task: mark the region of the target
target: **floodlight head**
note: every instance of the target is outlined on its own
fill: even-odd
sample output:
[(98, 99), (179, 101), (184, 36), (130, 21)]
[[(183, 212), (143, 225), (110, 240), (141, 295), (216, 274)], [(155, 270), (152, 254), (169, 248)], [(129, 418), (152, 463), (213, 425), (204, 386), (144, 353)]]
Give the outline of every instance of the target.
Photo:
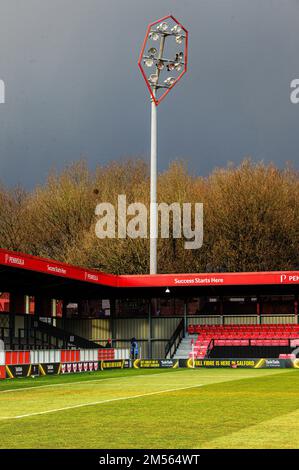
[(171, 32), (177, 34), (181, 33), (182, 29), (177, 23), (171, 30)]
[(148, 67), (152, 67), (154, 63), (153, 59), (152, 58), (148, 58), (144, 60), (144, 64)]
[(150, 83), (154, 84), (154, 85), (158, 82), (158, 78), (159, 78), (157, 74), (151, 74), (149, 78)]
[(173, 86), (175, 82), (175, 78), (173, 77), (168, 77), (165, 81), (164, 79), (164, 83), (168, 86)]
[(152, 47), (148, 50), (148, 54), (151, 56), (155, 56), (157, 53), (157, 49), (154, 47)]
[(153, 31), (151, 33), (150, 31), (149, 38), (150, 39), (154, 40), (152, 41), (157, 41), (159, 38), (159, 34), (157, 32)]
[[(138, 62), (139, 67), (149, 90), (152, 100), (157, 106), (187, 71), (187, 60), (188, 32), (180, 22), (171, 15), (167, 16), (148, 25), (144, 41), (141, 50)], [(147, 70), (150, 66), (153, 72), (149, 76)], [(171, 72), (171, 77), (169, 77), (167, 72)], [(156, 42), (154, 48), (152, 41)]]
[(169, 71), (173, 71), (175, 68), (175, 63), (169, 63), (167, 67), (168, 72)]
[(162, 22), (158, 25), (157, 30), (158, 30), (162, 32), (164, 32), (168, 30), (168, 24), (166, 22)]

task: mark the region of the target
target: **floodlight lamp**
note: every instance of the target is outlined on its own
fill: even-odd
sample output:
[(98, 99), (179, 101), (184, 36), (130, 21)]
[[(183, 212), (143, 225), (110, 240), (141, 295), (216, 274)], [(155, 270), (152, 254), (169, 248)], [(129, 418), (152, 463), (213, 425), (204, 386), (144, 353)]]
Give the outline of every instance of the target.
[(168, 28), (168, 24), (164, 22), (163, 22), (159, 24), (157, 28), (157, 30), (164, 32), (166, 32)]
[(179, 34), (177, 33), (179, 33), (183, 30), (182, 29), (179, 25), (175, 25), (171, 30), (171, 32)]
[(163, 61), (161, 61), (157, 63), (157, 67), (159, 71), (160, 69), (160, 71), (164, 69), (164, 65)]
[(175, 64), (175, 68), (179, 73), (182, 69), (182, 64), (179, 62)]
[(173, 71), (175, 68), (175, 64), (173, 63), (169, 63), (167, 66), (168, 71)]
[(183, 36), (179, 35), (178, 34), (175, 38), (177, 44), (181, 44), (183, 41)]
[(154, 47), (152, 47), (148, 50), (148, 54), (151, 56), (155, 56), (157, 53), (157, 49)]
[(144, 64), (148, 67), (152, 67), (152, 66), (154, 62), (152, 58), (148, 58), (144, 60)]
[(164, 79), (164, 83), (169, 86), (173, 85), (175, 81), (175, 78), (173, 77), (168, 77), (165, 81)]
[(180, 52), (176, 54), (176, 61), (183, 61), (184, 56), (183, 52)]
[(151, 31), (149, 35), (149, 39), (154, 40), (152, 41), (157, 41), (159, 38), (159, 34), (157, 32), (153, 31)]
[(158, 81), (158, 75), (156, 74), (151, 74), (149, 78), (149, 80), (152, 84), (156, 84)]

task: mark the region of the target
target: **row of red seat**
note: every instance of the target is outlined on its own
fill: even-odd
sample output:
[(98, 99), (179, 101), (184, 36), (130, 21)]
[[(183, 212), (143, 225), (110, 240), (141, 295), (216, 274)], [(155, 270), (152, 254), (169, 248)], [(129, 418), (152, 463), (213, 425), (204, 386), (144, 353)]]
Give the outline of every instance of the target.
[(249, 335), (261, 335), (265, 334), (267, 336), (272, 335), (281, 335), (286, 336), (293, 335), (294, 338), (299, 336), (299, 325), (292, 325), (288, 324), (286, 325), (247, 325), (239, 326), (241, 325), (221, 326), (212, 326), (190, 325), (188, 329), (189, 334), (194, 334), (196, 333), (205, 336), (231, 336), (242, 335), (240, 336)]
[[(272, 339), (262, 339), (242, 340), (238, 340), (214, 340), (213, 345), (212, 342), (210, 347), (226, 347), (224, 346), (242, 347), (255, 346), (253, 347), (264, 346), (270, 347), (275, 346), (289, 346), (289, 340), (287, 339), (282, 340)], [(202, 359), (206, 356), (210, 343), (210, 341), (203, 341), (197, 340), (193, 349), (194, 353), (194, 357)], [(191, 350), (189, 353), (189, 357), (193, 357), (193, 353)]]
[(214, 340), (214, 346), (268, 346), (287, 346), (289, 345), (289, 341), (284, 339), (285, 340), (269, 339), (254, 339), (250, 340)]
[(223, 326), (219, 325), (189, 325), (188, 330), (189, 334), (200, 333), (215, 333), (216, 331), (220, 333), (235, 333), (235, 331), (251, 332), (254, 331), (258, 332), (269, 331), (275, 332), (276, 331), (282, 331), (299, 332), (299, 325), (289, 324), (278, 324), (276, 325), (270, 324), (268, 325), (227, 325)]
[[(207, 353), (209, 345), (214, 346), (261, 346), (288, 346), (291, 339), (299, 339), (299, 325), (288, 324), (284, 325), (281, 324), (277, 325), (228, 325), (224, 326), (214, 325), (208, 325), (204, 326), (198, 325), (190, 325), (188, 329), (189, 334), (198, 334), (194, 347), (194, 355), (198, 358), (204, 358)], [(192, 352), (188, 355), (192, 356)]]
[(215, 332), (214, 334), (200, 334), (199, 336), (206, 339), (211, 338), (223, 339), (246, 338), (250, 339), (259, 338), (287, 338), (294, 339), (299, 338), (298, 333), (294, 333), (287, 331), (279, 331), (271, 332), (273, 331), (255, 332), (253, 331), (248, 333), (244, 333), (240, 331), (234, 334), (230, 333), (227, 334), (223, 333), (219, 333)]
[(264, 324), (235, 324), (217, 325), (219, 324), (203, 325), (199, 324), (193, 325), (189, 325), (194, 327), (194, 326), (198, 327), (202, 329), (219, 328), (233, 329), (236, 328), (252, 328), (257, 327), (261, 328), (274, 327), (286, 327), (295, 328), (299, 329), (299, 324), (281, 323), (268, 323)]

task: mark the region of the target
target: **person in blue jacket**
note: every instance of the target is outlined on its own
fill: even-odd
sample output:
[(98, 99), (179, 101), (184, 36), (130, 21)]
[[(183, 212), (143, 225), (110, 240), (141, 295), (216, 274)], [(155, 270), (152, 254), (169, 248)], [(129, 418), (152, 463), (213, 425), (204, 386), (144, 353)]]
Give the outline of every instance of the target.
[(138, 345), (137, 341), (135, 337), (134, 336), (131, 340), (131, 346), (130, 351), (132, 360), (134, 360), (138, 358)]

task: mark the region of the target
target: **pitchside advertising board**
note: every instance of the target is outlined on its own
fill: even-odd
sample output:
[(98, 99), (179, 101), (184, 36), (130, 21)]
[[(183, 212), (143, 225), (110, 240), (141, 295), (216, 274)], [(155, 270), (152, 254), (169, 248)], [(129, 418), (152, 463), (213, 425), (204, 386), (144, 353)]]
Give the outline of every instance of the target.
[(64, 374), (69, 374), (101, 371), (108, 369), (119, 369), (128, 368), (131, 366), (129, 360), (114, 360), (110, 361), (93, 361), (69, 363), (49, 363), (26, 365), (8, 365), (0, 367), (0, 379), (9, 378), (14, 378), (36, 376), (40, 376)]
[(61, 374), (71, 373), (75, 373), (90, 372), (101, 370), (102, 371), (108, 369), (116, 369), (129, 368), (130, 364), (129, 360), (112, 360), (110, 361), (103, 361), (89, 362), (71, 363), (61, 364), (60, 371)]
[(38, 367), (37, 369), (32, 365), (27, 364), (25, 365), (9, 365), (5, 366), (6, 376), (7, 378), (11, 378), (28, 377), (32, 375), (38, 375)]
[(156, 359), (154, 360), (144, 360), (138, 359), (133, 362), (133, 367), (137, 369), (142, 368), (152, 369), (153, 368), (178, 368), (179, 366), (179, 361), (177, 360)]
[[(112, 360), (110, 361), (91, 361), (85, 362), (67, 363), (63, 363), (59, 364), (59, 368), (52, 371), (51, 364), (47, 364), (47, 370), (45, 370), (45, 375), (50, 373), (51, 374), (61, 374), (76, 373), (91, 372), (100, 370), (102, 371), (108, 369), (119, 369), (126, 368), (130, 367), (130, 360)], [(40, 367), (44, 368), (44, 364), (41, 367)]]
[(114, 360), (110, 361), (100, 361), (99, 365), (101, 370), (110, 369), (120, 369), (127, 368), (131, 367), (131, 363), (130, 360)]
[(203, 360), (188, 358), (190, 359), (170, 360), (159, 359), (151, 360), (142, 360), (138, 359), (133, 362), (133, 367), (137, 369), (174, 368), (256, 368), (299, 368), (299, 359), (294, 360), (286, 359), (270, 359), (266, 358), (256, 359), (209, 359)]
[(147, 360), (137, 359), (132, 364), (130, 360), (92, 361), (86, 362), (64, 363), (57, 363), (12, 365), (0, 366), (0, 379), (11, 378), (65, 374), (85, 373), (90, 372), (103, 371), (109, 369), (122, 369), (132, 367), (136, 369), (152, 369), (169, 368), (173, 369), (180, 368), (249, 368), (253, 369), (272, 368), (294, 368), (299, 369), (299, 360), (269, 358), (251, 359), (194, 359), (190, 358), (177, 360), (169, 359), (157, 359)]
[(252, 359), (210, 359), (202, 360), (189, 358), (188, 360), (180, 360), (180, 367), (195, 368), (251, 368), (255, 369), (268, 368), (299, 368), (299, 360), (268, 358)]

